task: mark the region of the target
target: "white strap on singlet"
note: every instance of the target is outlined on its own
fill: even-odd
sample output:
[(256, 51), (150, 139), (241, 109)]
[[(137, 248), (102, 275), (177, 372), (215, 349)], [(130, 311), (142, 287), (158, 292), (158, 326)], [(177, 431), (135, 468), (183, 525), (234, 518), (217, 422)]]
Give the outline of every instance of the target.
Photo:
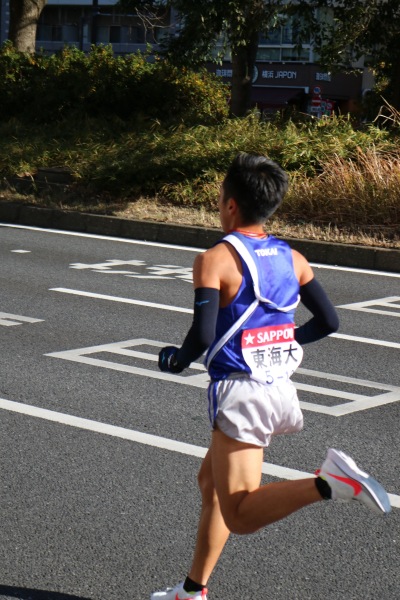
[(208, 356), (206, 365), (207, 369), (208, 369), (211, 362), (215, 356), (222, 348), (234, 335), (238, 331), (242, 325), (253, 313), (259, 304), (259, 300), (255, 299), (252, 303), (239, 318), (231, 327), (220, 339), (214, 347)]
[(223, 239), (232, 245), (245, 262), (249, 270), (253, 283), (255, 296), (260, 301), (270, 304), (275, 308), (281, 312), (289, 312), (297, 307), (300, 301), (300, 295), (298, 295), (296, 302), (288, 306), (279, 306), (267, 298), (262, 296), (260, 291), (258, 271), (253, 258), (244, 243), (238, 238), (232, 235), (228, 235)]
[(281, 312), (288, 312), (297, 307), (300, 301), (300, 294), (295, 304), (285, 307), (279, 307), (274, 303), (261, 295), (259, 285), (259, 280), (258, 271), (255, 262), (247, 248), (240, 239), (232, 235), (228, 235), (222, 239), (231, 244), (236, 250), (248, 267), (254, 287), (255, 299), (238, 319), (225, 334), (221, 337), (208, 356), (206, 364), (207, 370), (215, 356), (222, 348), (235, 334), (256, 309), (260, 302), (268, 303)]

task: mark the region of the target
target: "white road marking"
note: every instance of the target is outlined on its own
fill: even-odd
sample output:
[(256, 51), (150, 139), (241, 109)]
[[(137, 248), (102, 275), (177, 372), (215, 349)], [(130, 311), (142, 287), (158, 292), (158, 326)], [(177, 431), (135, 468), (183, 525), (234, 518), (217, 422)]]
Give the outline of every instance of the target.
[(334, 333), (329, 335), (329, 337), (362, 343), (400, 349), (400, 343), (370, 338), (366, 338), (344, 334)]
[[(207, 448), (197, 446), (125, 428), (50, 410), (0, 398), (0, 408), (9, 411), (85, 430), (107, 435), (134, 442), (195, 457), (202, 458), (206, 455)], [(262, 466), (262, 472), (267, 475), (281, 479), (287, 479), (294, 480), (312, 477), (312, 474), (264, 462)], [(400, 509), (400, 496), (395, 494), (389, 494), (391, 506)]]
[[(85, 263), (73, 263), (69, 265), (71, 269), (85, 270), (89, 269), (92, 272), (110, 275), (122, 275), (128, 277), (142, 279), (180, 279), (190, 283), (193, 283), (193, 269), (190, 267), (184, 267), (177, 265), (164, 264), (147, 266), (145, 262), (141, 260), (130, 260), (108, 259), (104, 262), (91, 264)], [(144, 274), (137, 271), (116, 269), (115, 267), (122, 267), (120, 266), (137, 267), (144, 269), (149, 273)]]
[[(400, 296), (392, 296), (378, 299), (365, 301), (356, 303), (352, 303), (338, 306), (338, 308), (347, 309), (355, 311), (364, 312), (400, 317)], [(397, 311), (387, 310), (385, 309), (397, 309)], [(371, 308), (375, 306), (383, 308)]]
[[(65, 414), (6, 400), (0, 398), (0, 408), (10, 411), (32, 416), (63, 424), (110, 435), (150, 445), (200, 457), (204, 456), (207, 449), (130, 430)], [(89, 238), (124, 243), (174, 249), (198, 253), (202, 252), (206, 249), (152, 242), (142, 241), (115, 237), (20, 225), (0, 223), (0, 227), (22, 229), (69, 236)], [(53, 291), (63, 291), (67, 293), (78, 293), (78, 295), (95, 297), (132, 304), (140, 304), (180, 312), (192, 313), (192, 309), (185, 309), (178, 307), (170, 307), (153, 303), (147, 303), (130, 299), (123, 299), (110, 296), (97, 295), (54, 287)], [(267, 463), (263, 463), (262, 473), (285, 479), (299, 479), (310, 476), (311, 474)], [(379, 276), (400, 278), (400, 274), (389, 272), (311, 263), (313, 267), (324, 269), (337, 270)], [(391, 342), (387, 342), (339, 334), (334, 334), (330, 337), (349, 339), (361, 342), (398, 347)], [(389, 494), (391, 505), (400, 509), (400, 495)], [(364, 382), (364, 385), (371, 384), (381, 386), (372, 382)], [(202, 364), (194, 367), (201, 370)], [(140, 355), (147, 353), (136, 353)], [(147, 374), (148, 370), (143, 369)], [(167, 374), (163, 374), (165, 379)]]
[[(61, 288), (50, 288), (49, 291), (53, 291), (68, 294), (123, 303), (145, 306), (189, 314), (193, 314), (193, 309), (179, 307), (157, 303), (148, 302), (132, 299), (83, 291), (59, 287)], [(352, 336), (347, 334), (333, 333), (329, 337), (364, 343), (395, 348), (400, 349), (400, 343), (381, 340), (377, 340), (370, 338), (365, 338), (357, 336)]]
[[(300, 402), (302, 409), (338, 417), (400, 401), (400, 387), (328, 373), (299, 368), (293, 378), (297, 389), (325, 396), (341, 399), (347, 401), (331, 406), (303, 401)], [(182, 385), (186, 385), (206, 389), (209, 383), (209, 376), (203, 365), (199, 363), (192, 363), (190, 369), (200, 371), (200, 374), (190, 375), (191, 374), (176, 375), (133, 365), (129, 365), (110, 359), (96, 358), (95, 354), (106, 353), (114, 357), (124, 356), (149, 361), (153, 363), (158, 361), (158, 355), (140, 351), (134, 348), (153, 346), (159, 348), (170, 344), (144, 338), (138, 338), (120, 342), (50, 353), (45, 356), (113, 370), (172, 382)], [(303, 383), (295, 382), (296, 374), (301, 375), (363, 387), (376, 389), (377, 393), (372, 396)]]
[(345, 266), (329, 265), (309, 262), (311, 266), (316, 268), (333, 270), (351, 272), (362, 274), (374, 275), (390, 277), (396, 278), (400, 278), (400, 273), (389, 272), (372, 270), (360, 268), (346, 267)]
[(179, 307), (144, 301), (137, 300), (133, 299), (101, 294), (93, 293), (77, 290), (66, 288), (50, 288), (49, 291), (54, 291), (68, 294), (99, 299), (123, 303), (144, 306), (166, 310), (184, 313), (193, 313), (193, 310)]
[(21, 249), (17, 249), (15, 250), (11, 250), (12, 253), (19, 253), (21, 254), (30, 253), (31, 251)]
[(0, 326), (15, 326), (20, 325), (23, 323), (32, 323), (43, 322), (43, 320), (19, 315), (11, 314), (3, 312), (0, 312)]
[[(21, 225), (2, 223), (0, 223), (0, 227), (37, 231), (43, 233), (49, 233), (67, 236), (79, 237), (124, 243), (157, 247), (181, 250), (198, 253), (204, 251), (205, 249), (191, 247), (164, 243), (152, 242), (109, 236), (62, 230)], [(221, 238), (223, 234), (221, 231)]]
[[(167, 248), (181, 250), (198, 253), (207, 250), (203, 248), (196, 248), (188, 246), (173, 245), (164, 243), (143, 241), (102, 235), (68, 231), (22, 225), (4, 223), (0, 223), (0, 227), (38, 231), (44, 233), (50, 233), (62, 235), (88, 238), (129, 244), (144, 245), (155, 247)], [(328, 265), (312, 262), (310, 266), (323, 269), (338, 270), (362, 274), (366, 274), (378, 276), (400, 278), (400, 273), (395, 273), (382, 271), (378, 271), (351, 267), (344, 267), (332, 265)], [(221, 230), (221, 238), (223, 233)]]
[[(70, 264), (70, 269), (84, 270), (88, 269), (97, 271), (101, 272), (106, 271), (110, 271), (113, 267), (118, 266), (122, 266), (126, 265), (133, 266), (145, 266), (146, 263), (144, 261), (135, 259), (131, 260), (109, 259), (99, 263), (90, 264), (84, 263), (74, 263)], [(131, 273), (131, 271), (112, 271), (119, 273)]]

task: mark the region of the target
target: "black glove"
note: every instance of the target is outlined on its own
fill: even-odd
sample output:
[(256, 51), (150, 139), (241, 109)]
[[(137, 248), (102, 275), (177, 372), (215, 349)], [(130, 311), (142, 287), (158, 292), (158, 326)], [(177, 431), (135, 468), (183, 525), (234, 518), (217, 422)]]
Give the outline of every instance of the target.
[(159, 354), (158, 366), (161, 371), (166, 372), (175, 373), (173, 374), (181, 373), (184, 369), (184, 367), (179, 366), (176, 359), (176, 355), (179, 349), (174, 346), (167, 346), (160, 351)]

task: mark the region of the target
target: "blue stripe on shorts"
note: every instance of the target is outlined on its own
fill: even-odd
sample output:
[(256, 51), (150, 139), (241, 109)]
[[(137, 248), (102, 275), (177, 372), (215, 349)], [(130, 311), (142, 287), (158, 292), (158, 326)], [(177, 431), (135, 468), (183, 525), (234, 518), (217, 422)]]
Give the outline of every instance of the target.
[(208, 388), (208, 413), (210, 422), (213, 428), (214, 427), (214, 423), (218, 412), (217, 391), (219, 381), (215, 382), (211, 382)]

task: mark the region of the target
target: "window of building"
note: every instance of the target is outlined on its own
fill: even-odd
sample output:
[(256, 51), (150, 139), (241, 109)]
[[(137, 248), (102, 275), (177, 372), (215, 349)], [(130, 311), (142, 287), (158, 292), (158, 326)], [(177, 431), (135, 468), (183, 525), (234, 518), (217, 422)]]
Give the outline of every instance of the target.
[(296, 48), (298, 47), (293, 47), (289, 48), (282, 48), (281, 53), (282, 61), (291, 62), (310, 62), (310, 48), (308, 47)]
[(121, 44), (119, 43), (128, 44), (145, 44), (145, 32), (143, 27), (137, 26), (132, 26), (102, 25), (97, 28), (97, 42), (105, 44)]
[(262, 45), (273, 46), (277, 46), (281, 45), (282, 40), (282, 36), (281, 27), (278, 27), (270, 30), (266, 33), (261, 33), (259, 37), (259, 44)]
[(257, 60), (262, 61), (268, 61), (270, 62), (281, 61), (281, 52), (280, 48), (263, 47), (259, 47), (257, 54)]
[(36, 39), (39, 41), (53, 41), (62, 42), (63, 40), (62, 30), (62, 26), (54, 25), (48, 25), (38, 24), (37, 31)]
[(143, 27), (134, 25), (136, 26), (127, 26), (121, 27), (121, 42), (125, 43), (129, 43), (144, 44), (145, 42), (145, 31)]
[(288, 19), (284, 25), (278, 26), (266, 32), (260, 34), (259, 39), (259, 46), (257, 56), (257, 61), (284, 62), (311, 62), (312, 58), (311, 48), (310, 44), (304, 44), (299, 49), (297, 45), (297, 36), (298, 32), (296, 22), (292, 19)]
[(120, 43), (121, 41), (121, 29), (123, 29), (119, 26), (110, 26), (109, 31), (109, 42), (113, 44), (116, 43)]
[(42, 12), (38, 22), (36, 40), (43, 42), (77, 42), (79, 39), (79, 24), (82, 19), (82, 8), (75, 7), (46, 6)]

